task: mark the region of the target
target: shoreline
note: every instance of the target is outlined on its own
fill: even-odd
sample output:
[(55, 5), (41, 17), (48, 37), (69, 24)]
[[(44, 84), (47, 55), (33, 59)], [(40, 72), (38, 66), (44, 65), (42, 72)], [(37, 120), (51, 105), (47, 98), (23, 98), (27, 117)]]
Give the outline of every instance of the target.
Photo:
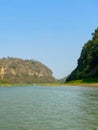
[(68, 86), (72, 86), (75, 87), (73, 86), (84, 87), (98, 87), (98, 83), (48, 83), (44, 84), (39, 84), (42, 86), (66, 86), (64, 87)]
[(98, 83), (36, 83), (34, 84), (0, 84), (0, 87), (13, 87), (18, 86), (22, 87), (23, 86), (49, 86), (51, 87), (54, 86), (52, 87), (57, 86), (66, 86), (64, 87), (68, 86), (72, 86), (75, 87), (73, 86), (84, 87), (98, 87)]

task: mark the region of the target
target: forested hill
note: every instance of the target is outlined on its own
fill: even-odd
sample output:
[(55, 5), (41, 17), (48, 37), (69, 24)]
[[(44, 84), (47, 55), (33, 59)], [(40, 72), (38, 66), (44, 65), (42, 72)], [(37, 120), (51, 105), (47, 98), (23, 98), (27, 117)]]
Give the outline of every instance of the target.
[(93, 35), (92, 39), (87, 42), (84, 46), (81, 52), (80, 58), (78, 60), (78, 64), (75, 70), (71, 73), (67, 79), (67, 81), (80, 79), (93, 78), (98, 78), (98, 27), (93, 34), (92, 32), (92, 37)]
[(55, 80), (53, 76), (52, 75), (52, 71), (47, 67), (41, 63), (37, 61), (33, 60), (25, 60), (17, 58), (11, 58), (7, 57), (9, 58), (4, 58), (0, 59), (0, 83), (7, 83), (12, 84), (10, 83), (19, 84), (28, 84), (39, 83), (50, 82), (54, 82)]

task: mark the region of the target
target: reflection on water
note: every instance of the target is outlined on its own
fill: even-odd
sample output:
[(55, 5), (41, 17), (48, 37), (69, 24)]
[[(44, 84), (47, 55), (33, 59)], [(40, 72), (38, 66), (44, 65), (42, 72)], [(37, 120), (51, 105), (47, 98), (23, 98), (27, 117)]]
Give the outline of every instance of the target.
[(98, 128), (98, 88), (92, 87), (41, 87), (33, 86), (35, 87), (30, 86), (32, 87), (5, 87), (0, 88), (0, 130), (97, 130)]

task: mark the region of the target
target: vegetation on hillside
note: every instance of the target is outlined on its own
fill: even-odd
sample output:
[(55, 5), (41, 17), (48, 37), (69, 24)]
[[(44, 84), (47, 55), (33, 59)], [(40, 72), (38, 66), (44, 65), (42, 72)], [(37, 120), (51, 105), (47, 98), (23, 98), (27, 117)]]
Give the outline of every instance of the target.
[(83, 79), (85, 81), (88, 79), (93, 79), (91, 78), (96, 79), (98, 79), (98, 27), (93, 34), (92, 32), (92, 37), (93, 35), (92, 39), (87, 42), (84, 46), (81, 52), (80, 58), (78, 60), (78, 64), (76, 68), (68, 77), (66, 81), (76, 80)]
[(0, 61), (0, 83), (3, 84), (28, 84), (39, 83), (50, 82), (54, 82), (55, 80), (53, 76), (52, 75), (52, 71), (47, 67), (41, 63), (37, 61), (33, 60), (25, 60), (17, 58), (13, 58), (7, 57), (9, 58), (1, 58)]

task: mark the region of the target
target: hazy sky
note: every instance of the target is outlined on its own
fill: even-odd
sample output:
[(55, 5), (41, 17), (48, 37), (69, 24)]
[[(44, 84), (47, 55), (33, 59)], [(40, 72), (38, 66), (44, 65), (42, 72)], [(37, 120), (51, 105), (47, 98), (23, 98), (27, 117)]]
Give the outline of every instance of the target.
[(32, 58), (41, 62), (47, 66), (52, 70), (55, 77), (57, 78), (61, 78), (67, 75), (76, 67), (77, 63), (77, 59), (79, 58), (81, 50), (83, 46), (88, 40), (92, 38), (91, 33), (95, 30), (98, 25), (98, 0), (0, 0), (0, 57), (6, 57), (8, 56), (13, 57), (17, 57), (27, 59), (32, 59)]

